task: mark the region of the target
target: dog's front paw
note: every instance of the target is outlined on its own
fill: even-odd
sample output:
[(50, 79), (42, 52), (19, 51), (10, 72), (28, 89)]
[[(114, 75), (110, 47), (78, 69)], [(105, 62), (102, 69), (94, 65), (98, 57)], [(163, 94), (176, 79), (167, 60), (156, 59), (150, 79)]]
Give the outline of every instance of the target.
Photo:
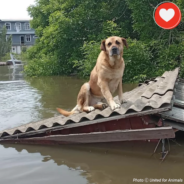
[(89, 112), (94, 111), (96, 109), (92, 106), (88, 106), (87, 108)]
[(119, 109), (120, 108), (120, 104), (118, 104), (113, 101), (110, 106), (112, 108), (110, 109), (114, 111), (115, 109)]

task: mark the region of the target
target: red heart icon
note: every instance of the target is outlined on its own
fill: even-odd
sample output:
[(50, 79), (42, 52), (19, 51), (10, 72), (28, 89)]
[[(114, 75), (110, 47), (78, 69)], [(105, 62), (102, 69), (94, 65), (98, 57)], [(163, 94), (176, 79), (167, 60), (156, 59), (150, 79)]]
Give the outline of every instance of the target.
[(154, 19), (157, 25), (164, 29), (172, 29), (174, 28), (180, 23), (181, 19), (181, 12), (177, 5), (173, 3), (169, 2), (162, 2), (155, 8), (154, 15)]

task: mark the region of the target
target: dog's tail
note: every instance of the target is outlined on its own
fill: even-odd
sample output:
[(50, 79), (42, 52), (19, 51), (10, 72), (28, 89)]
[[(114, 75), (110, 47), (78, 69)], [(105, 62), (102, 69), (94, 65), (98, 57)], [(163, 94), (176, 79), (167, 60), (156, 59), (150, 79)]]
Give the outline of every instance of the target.
[(73, 110), (69, 112), (69, 111), (64, 110), (60, 108), (56, 108), (59, 113), (67, 117), (68, 116), (69, 116), (75, 113), (75, 111)]

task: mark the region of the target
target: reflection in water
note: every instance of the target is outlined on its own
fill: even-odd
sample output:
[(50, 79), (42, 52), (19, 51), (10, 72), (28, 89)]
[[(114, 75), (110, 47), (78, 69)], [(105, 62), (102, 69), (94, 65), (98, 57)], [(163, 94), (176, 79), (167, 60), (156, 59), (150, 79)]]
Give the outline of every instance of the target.
[(23, 65), (21, 64), (19, 65), (17, 65), (14, 67), (10, 65), (11, 66), (1, 66), (0, 69), (0, 81), (8, 81), (6, 80), (12, 81), (17, 80), (21, 80), (23, 79), (23, 75), (22, 71), (23, 69)]
[[(0, 159), (2, 167), (0, 169), (0, 179), (8, 170), (8, 174), (12, 172), (12, 177), (20, 181), (25, 181), (27, 177), (29, 178), (34, 177), (33, 182), (36, 181), (40, 184), (44, 183), (60, 183), (65, 184), (69, 179), (71, 184), (86, 183), (111, 184), (133, 183), (133, 178), (183, 178), (183, 172), (184, 166), (183, 162), (184, 150), (184, 143), (180, 144), (183, 145), (178, 149), (178, 145), (172, 143), (172, 149), (166, 161), (161, 165), (159, 159), (160, 154), (158, 153), (151, 157), (156, 143), (149, 143), (143, 142), (141, 143), (122, 143), (85, 145), (52, 147), (21, 145), (4, 145), (5, 150), (1, 145), (0, 150), (2, 156)], [(179, 150), (181, 154), (177, 154)], [(8, 158), (12, 155), (12, 159)], [(5, 178), (2, 182), (5, 183)], [(2, 162), (2, 157), (4, 158)]]
[(33, 153), (28, 153), (28, 151), (24, 149), (19, 153), (15, 149), (9, 148), (4, 149), (1, 145), (0, 150), (1, 154), (0, 161), (1, 165), (0, 170), (0, 175), (1, 183), (12, 184), (10, 183), (19, 184), (51, 184), (51, 183), (55, 184), (59, 183), (66, 184), (76, 184), (86, 184), (87, 180), (83, 177), (82, 176), (83, 171), (79, 169), (73, 170), (72, 170), (66, 165), (57, 166), (54, 162), (53, 160), (47, 160), (47, 162), (42, 162), (42, 159), (46, 159), (50, 156), (48, 155), (42, 156), (35, 148)]
[[(183, 160), (184, 156), (184, 142), (180, 142), (181, 146), (174, 143), (171, 146), (171, 151), (166, 161), (161, 165), (159, 161), (160, 154), (150, 157), (153, 152), (156, 143), (136, 142), (132, 143), (131, 142), (118, 144), (105, 144), (68, 146), (52, 147), (20, 145), (0, 145), (0, 183), (29, 184), (55, 184), (60, 183), (65, 184), (85, 184), (89, 183), (102, 184), (112, 184), (133, 183), (133, 178), (178, 178), (183, 177), (184, 164)], [(56, 107), (60, 107), (66, 109), (71, 109), (75, 105), (78, 92), (85, 80), (78, 79), (71, 77), (63, 77), (59, 76), (51, 77), (41, 77), (23, 80), (22, 67), (16, 67), (14, 71), (9, 67), (0, 67), (0, 130), (17, 126), (23, 124), (58, 115), (56, 111)], [(124, 92), (130, 90), (137, 85), (123, 84)], [(159, 147), (158, 152), (162, 149)]]

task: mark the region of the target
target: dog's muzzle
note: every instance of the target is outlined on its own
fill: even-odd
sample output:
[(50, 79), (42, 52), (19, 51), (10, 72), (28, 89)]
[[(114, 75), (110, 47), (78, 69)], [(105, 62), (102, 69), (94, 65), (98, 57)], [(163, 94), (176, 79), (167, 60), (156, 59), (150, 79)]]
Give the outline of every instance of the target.
[(116, 47), (112, 47), (111, 51), (110, 52), (110, 56), (117, 55), (121, 54), (120, 53), (119, 49)]

